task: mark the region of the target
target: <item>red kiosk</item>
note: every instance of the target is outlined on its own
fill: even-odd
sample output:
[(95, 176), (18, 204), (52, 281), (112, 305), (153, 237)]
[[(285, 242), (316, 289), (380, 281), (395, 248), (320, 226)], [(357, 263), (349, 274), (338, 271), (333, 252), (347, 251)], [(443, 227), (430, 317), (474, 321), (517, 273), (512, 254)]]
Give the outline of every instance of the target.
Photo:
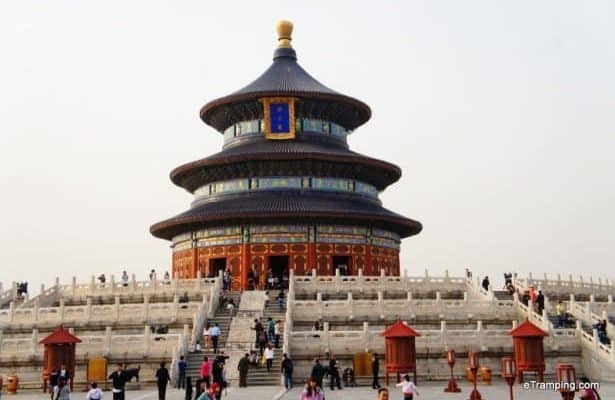
[(398, 383), (399, 382), (401, 373), (413, 373), (414, 380), (415, 384), (417, 380), (416, 361), (416, 353), (415, 338), (421, 334), (419, 333), (398, 319), (394, 324), (390, 325), (382, 334), (385, 338), (386, 383), (389, 384), (389, 373), (396, 373)]
[(72, 392), (75, 371), (76, 357), (76, 344), (82, 341), (61, 326), (38, 343), (44, 345), (43, 377), (43, 391), (46, 392), (50, 373), (54, 368), (58, 371), (63, 363), (70, 376), (70, 387)]
[(527, 371), (535, 372), (537, 375), (537, 381), (542, 382), (544, 378), (545, 364), (543, 338), (549, 335), (527, 319), (520, 325), (509, 333), (513, 338), (514, 357), (517, 370), (517, 378), (519, 383), (523, 383), (523, 373)]

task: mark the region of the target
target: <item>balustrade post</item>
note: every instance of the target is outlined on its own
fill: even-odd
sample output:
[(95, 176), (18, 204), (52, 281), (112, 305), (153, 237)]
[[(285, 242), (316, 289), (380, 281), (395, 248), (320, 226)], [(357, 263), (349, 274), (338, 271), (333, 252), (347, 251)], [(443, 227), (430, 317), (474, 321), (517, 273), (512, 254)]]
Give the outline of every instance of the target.
[(329, 322), (324, 322), (323, 325), (323, 337), (327, 352), (328, 351), (330, 350), (329, 339), (329, 331), (330, 329)]
[(34, 323), (38, 323), (39, 319), (40, 305), (39, 299), (38, 297), (34, 299), (33, 310), (33, 321)]
[[(96, 286), (95, 277), (94, 275), (91, 276), (90, 285), (90, 294), (92, 295), (94, 294), (96, 290)], [(73, 277), (73, 287), (77, 286), (76, 285), (76, 277)]]
[(59, 302), (58, 319), (58, 324), (63, 324), (65, 315), (65, 299), (63, 298), (61, 298)]
[(318, 318), (321, 319), (323, 318), (323, 307), (322, 298), (322, 294), (321, 292), (317, 292), (317, 296), (316, 300), (318, 305)]
[(147, 321), (149, 317), (149, 296), (148, 294), (144, 294), (143, 296), (144, 312), (144, 321), (148, 322)]
[(543, 330), (550, 332), (552, 331), (552, 325), (548, 317), (548, 314), (546, 308), (542, 310), (543, 326)]
[(546, 272), (543, 275), (543, 279), (542, 288), (546, 288), (548, 283), (548, 276)]
[(119, 296), (115, 296), (114, 299), (114, 319), (115, 321), (119, 321), (120, 317), (120, 298)]
[(468, 301), (468, 293), (469, 292), (465, 291), (463, 293), (463, 301), (467, 303)]
[(151, 331), (149, 326), (145, 324), (144, 331), (144, 341), (143, 354), (145, 357), (149, 356), (150, 352), (150, 345)]
[(363, 335), (364, 351), (367, 352), (369, 351), (370, 338), (369, 329), (369, 325), (367, 321), (363, 321)]
[(560, 287), (561, 287), (562, 284), (561, 279), (561, 274), (559, 273), (557, 273), (557, 286)]
[(59, 286), (60, 284), (60, 278), (57, 276), (56, 275), (55, 282), (55, 286)]
[(9, 319), (9, 324), (13, 322), (14, 318), (15, 308), (15, 301), (11, 301), (9, 305), (9, 316), (8, 321)]
[(103, 352), (104, 350), (104, 355), (108, 357), (111, 353), (112, 335), (112, 329), (110, 326), (106, 326), (105, 329), (104, 343), (104, 347)]
[(174, 294), (173, 297), (173, 321), (177, 321), (178, 317), (179, 309), (179, 296), (176, 294)]
[(444, 274), (445, 281), (448, 281), (449, 279), (449, 270), (447, 269), (445, 269)]
[(354, 304), (353, 295), (351, 291), (350, 290), (347, 294), (347, 301), (349, 309), (349, 316), (350, 320), (353, 320), (354, 318)]
[(598, 332), (596, 328), (592, 328), (592, 336), (594, 341), (594, 345), (598, 348), (599, 348), (600, 342), (598, 335)]
[(378, 307), (380, 319), (384, 319), (385, 318), (384, 311), (384, 304), (383, 293), (382, 291), (378, 291), (377, 296)]
[(36, 355), (38, 348), (38, 344), (39, 340), (38, 339), (39, 335), (38, 328), (37, 330), (36, 328), (32, 330), (31, 343), (30, 354), (32, 355)]
[(114, 294), (116, 290), (115, 276), (112, 274), (111, 273), (110, 280), (110, 285), (109, 289), (111, 294)]
[[(71, 288), (71, 296), (73, 296), (73, 298), (76, 294), (76, 288), (77, 284), (76, 277), (74, 276), (72, 277)], [(93, 280), (93, 277), (92, 278)]]
[(190, 336), (190, 328), (188, 324), (184, 324), (183, 327), (183, 342), (181, 348), (181, 354), (179, 355), (186, 355), (188, 348), (188, 343)]
[(334, 281), (335, 283), (336, 292), (339, 292), (341, 289), (341, 277), (339, 268), (336, 268), (335, 271)]
[(92, 300), (89, 296), (86, 300), (86, 322), (90, 322), (91, 321), (92, 313)]
[(610, 293), (608, 296), (607, 294), (607, 301), (609, 304), (613, 303), (613, 297)]
[(132, 273), (134, 274), (131, 274), (131, 279), (130, 284), (131, 290), (132, 292), (136, 291), (137, 285), (136, 278), (136, 274)]
[(592, 303), (590, 302), (586, 302), (588, 303), (585, 303), (584, 311), (585, 317), (591, 324), (591, 316), (592, 312), (591, 305)]
[(172, 280), (172, 291), (176, 296), (178, 293), (178, 279), (175, 275)]
[[(45, 285), (46, 284), (42, 283), (40, 289), (40, 294), (43, 295), (45, 291)], [(1, 292), (1, 288), (0, 286), (0, 290)]]
[(2, 352), (3, 337), (4, 335), (3, 330), (0, 329), (0, 355)]
[(519, 301), (519, 294), (516, 290), (514, 293), (513, 291), (513, 301), (516, 303), (520, 302)]
[(312, 268), (311, 272), (312, 278), (316, 278), (317, 274), (317, 272), (316, 268)]
[(512, 320), (512, 330), (516, 329), (518, 325), (518, 321), (516, 320)]
[(476, 329), (478, 337), (479, 347), (480, 351), (484, 350), (485, 344), (485, 336), (484, 338), (485, 333), (483, 328), (483, 324), (482, 320), (477, 320), (477, 324)]
[(528, 320), (534, 322), (535, 320), (534, 316), (533, 315), (534, 304), (532, 300), (530, 298), (528, 301), (527, 310), (527, 314)]

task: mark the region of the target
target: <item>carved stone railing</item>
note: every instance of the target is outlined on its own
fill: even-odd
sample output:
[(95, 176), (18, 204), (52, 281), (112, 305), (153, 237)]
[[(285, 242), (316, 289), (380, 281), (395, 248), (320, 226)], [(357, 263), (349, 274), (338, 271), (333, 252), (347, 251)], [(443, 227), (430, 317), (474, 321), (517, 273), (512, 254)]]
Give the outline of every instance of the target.
[[(381, 335), (382, 330), (370, 330), (368, 323), (364, 323), (362, 330), (346, 331), (331, 331), (326, 321), (323, 330), (319, 331), (290, 332), (290, 346), (294, 357), (305, 356), (323, 355), (327, 353), (339, 355), (345, 354), (349, 355), (364, 351), (384, 352), (384, 339)], [(513, 343), (510, 334), (510, 329), (484, 329), (481, 321), (477, 321), (476, 329), (448, 329), (446, 323), (442, 321), (440, 330), (419, 330), (420, 336), (416, 338), (416, 347), (418, 352), (443, 353), (450, 348), (454, 348), (458, 353), (473, 350), (503, 350), (511, 351)], [(556, 335), (550, 336), (545, 339), (546, 348), (561, 349), (578, 349), (578, 341), (573, 330), (561, 331)]]
[(295, 285), (294, 272), (291, 268), (290, 272), (289, 283), (289, 287), (286, 296), (286, 308), (284, 325), (283, 334), (283, 344), (282, 351), (287, 354), (291, 357), (291, 349), (290, 342), (291, 338), (290, 334), (293, 329), (293, 320), (295, 313), (294, 309), (295, 303)]
[(190, 294), (195, 292), (202, 293), (208, 288), (215, 285), (217, 278), (177, 279), (166, 281), (157, 279), (142, 281), (137, 281), (133, 273), (132, 279), (125, 283), (115, 279), (114, 275), (110, 275), (110, 280), (102, 286), (93, 275), (89, 283), (77, 283), (76, 278), (73, 278), (71, 284), (58, 284), (57, 292), (58, 296), (66, 298), (79, 297), (85, 298), (95, 296), (136, 295), (181, 295), (186, 292)]
[(386, 276), (383, 269), (380, 276), (364, 276), (360, 268), (357, 275), (353, 276), (341, 276), (338, 269), (335, 276), (318, 276), (314, 269), (311, 275), (301, 276), (295, 276), (294, 279), (296, 293), (312, 292), (333, 293), (353, 291), (357, 292), (400, 291), (428, 292), (433, 291), (446, 291), (459, 290), (464, 291), (466, 288), (466, 278), (450, 277), (446, 270), (444, 277), (436, 277), (430, 276), (426, 270), (424, 276), (408, 276), (405, 270), (403, 276)]
[[(182, 334), (152, 334), (149, 326), (145, 326), (144, 333), (135, 335), (113, 334), (111, 328), (107, 328), (104, 335), (79, 335), (80, 342), (76, 347), (77, 357), (87, 358), (102, 356), (119, 359), (130, 357), (146, 358), (150, 357), (171, 358), (174, 350), (181, 342)], [(7, 361), (40, 360), (43, 356), (43, 346), (38, 344), (42, 338), (36, 328), (29, 337), (8, 338), (0, 335), (0, 361)]]
[(517, 279), (518, 283), (524, 287), (535, 286), (546, 292), (564, 295), (567, 295), (571, 293), (580, 294), (609, 295), (615, 294), (615, 282), (598, 278), (596, 282), (591, 276), (588, 280), (580, 276), (576, 281), (571, 274), (567, 279), (562, 279), (559, 273), (555, 279), (548, 279), (547, 274), (543, 274), (543, 278), (534, 278), (531, 272), (528, 277), (524, 279)]
[(363, 320), (372, 318), (389, 319), (399, 318), (404, 319), (413, 319), (419, 316), (430, 316), (441, 319), (495, 319), (510, 320), (516, 318), (517, 314), (513, 300), (469, 300), (466, 295), (464, 299), (456, 300), (443, 300), (436, 292), (436, 299), (413, 299), (411, 293), (404, 299), (398, 300), (384, 299), (382, 292), (378, 292), (378, 300), (354, 300), (350, 292), (346, 300), (331, 300), (323, 301), (319, 292), (316, 301), (300, 300), (288, 301), (292, 306), (292, 316), (293, 320), (312, 321), (320, 319), (329, 320)]
[(199, 307), (199, 303), (179, 303), (177, 295), (173, 301), (169, 303), (149, 303), (146, 296), (146, 302), (139, 304), (120, 304), (119, 297), (115, 297), (115, 303), (107, 305), (92, 305), (90, 298), (84, 306), (65, 306), (62, 299), (59, 307), (38, 307), (37, 301), (32, 308), (12, 308), (0, 310), (0, 327), (9, 328), (15, 326), (22, 328), (65, 325), (78, 326), (86, 326), (90, 324), (100, 325), (160, 323), (169, 324), (179, 321), (190, 321)]

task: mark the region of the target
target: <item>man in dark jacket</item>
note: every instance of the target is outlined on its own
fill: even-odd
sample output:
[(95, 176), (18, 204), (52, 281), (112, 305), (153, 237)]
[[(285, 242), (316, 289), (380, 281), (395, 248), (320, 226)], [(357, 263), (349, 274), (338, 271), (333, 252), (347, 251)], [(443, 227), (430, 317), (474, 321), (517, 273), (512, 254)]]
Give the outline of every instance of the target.
[(122, 364), (118, 364), (116, 370), (110, 375), (109, 375), (108, 379), (112, 380), (112, 384), (113, 400), (125, 400), (125, 385), (127, 380), (127, 376), (123, 369)]
[(311, 376), (318, 384), (322, 389), (322, 387), (324, 374), (325, 372), (324, 367), (320, 364), (320, 360), (316, 359), (314, 365), (312, 369)]
[(340, 379), (340, 375), (339, 370), (335, 356), (332, 356), (329, 362), (329, 374), (330, 390), (334, 390), (335, 385), (337, 388), (341, 390), (342, 389)]
[(379, 365), (378, 354), (374, 352), (372, 359), (371, 365), (372, 369), (372, 378), (373, 376), (372, 384), (372, 388), (374, 389), (378, 389), (380, 388), (379, 381)]
[(247, 378), (249, 367), (249, 355), (247, 352), (244, 357), (240, 359), (239, 363), (237, 368), (239, 372), (239, 387), (243, 387), (247, 388)]
[(284, 379), (284, 384), (286, 389), (291, 389), (292, 387), (292, 379), (293, 369), (294, 367), (292, 361), (285, 352), (283, 355), (283, 360), (281, 366), (281, 372), (283, 373)]
[(156, 376), (158, 391), (158, 396), (159, 400), (165, 400), (166, 394), (167, 383), (171, 381), (170, 376), (168, 371), (165, 366), (165, 362), (160, 362), (160, 368), (156, 371)]
[(53, 400), (56, 388), (57, 388), (59, 381), (59, 376), (58, 371), (54, 368), (53, 368), (50, 374), (49, 378), (49, 382), (51, 398)]

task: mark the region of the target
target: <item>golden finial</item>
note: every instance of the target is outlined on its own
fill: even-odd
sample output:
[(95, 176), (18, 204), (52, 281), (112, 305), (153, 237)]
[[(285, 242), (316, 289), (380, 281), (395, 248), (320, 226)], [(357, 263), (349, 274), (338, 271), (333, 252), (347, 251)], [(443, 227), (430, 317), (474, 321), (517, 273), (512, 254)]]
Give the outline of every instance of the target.
[(277, 47), (284, 48), (292, 48), (291, 43), (292, 37), (293, 25), (291, 21), (286, 20), (282, 20), (277, 22), (276, 28), (278, 35), (279, 46)]

